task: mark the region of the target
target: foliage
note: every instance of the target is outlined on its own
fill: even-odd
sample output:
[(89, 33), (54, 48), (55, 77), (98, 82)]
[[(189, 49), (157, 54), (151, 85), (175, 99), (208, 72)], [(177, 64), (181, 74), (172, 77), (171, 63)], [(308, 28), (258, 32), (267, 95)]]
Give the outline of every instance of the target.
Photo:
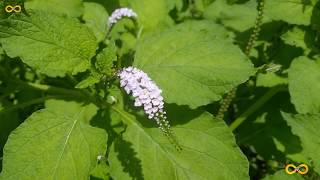
[[(83, 0), (29, 0), (23, 1), (5, 0), (0, 3), (0, 179), (122, 179), (268, 179), (320, 179), (320, 165), (319, 136), (317, 132), (320, 127), (320, 56), (319, 34), (320, 3), (316, 0), (127, 0)], [(160, 131), (155, 120), (148, 119), (143, 108), (135, 107), (133, 97), (126, 95), (120, 84), (117, 74), (127, 66), (133, 66), (145, 72), (162, 91), (165, 103), (164, 108), (171, 126), (172, 138)], [(112, 26), (108, 26), (108, 20), (114, 10), (121, 7), (132, 8), (138, 17), (124, 17)], [(283, 170), (286, 164), (303, 164), (308, 164), (309, 172), (305, 175), (295, 174), (289, 175)], [(5, 13), (4, 6), (20, 4), (23, 8), (22, 13)], [(220, 103), (227, 100), (233, 106), (221, 108), (227, 111), (223, 120), (218, 115)], [(230, 91), (234, 99), (227, 96)]]

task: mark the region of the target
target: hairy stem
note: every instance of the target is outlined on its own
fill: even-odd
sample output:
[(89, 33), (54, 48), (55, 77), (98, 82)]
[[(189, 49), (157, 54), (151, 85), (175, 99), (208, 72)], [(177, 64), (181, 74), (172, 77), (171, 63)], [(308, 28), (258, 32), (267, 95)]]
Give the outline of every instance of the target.
[(281, 91), (285, 90), (287, 89), (283, 87), (285, 86), (275, 86), (268, 91), (252, 105), (242, 114), (233, 122), (231, 123), (230, 127), (232, 130), (233, 131), (240, 125), (244, 122), (246, 118), (255, 112), (260, 108), (270, 99), (276, 94)]
[[(261, 28), (260, 29), (262, 22), (264, 10), (264, 0), (260, 0), (258, 4), (258, 15), (256, 19), (254, 27), (249, 39), (247, 45), (245, 49), (245, 53), (249, 58), (252, 49), (253, 49), (255, 43), (259, 35)], [(224, 117), (224, 115), (228, 109), (236, 95), (237, 88), (235, 88), (228, 93), (226, 97), (222, 100), (217, 116), (218, 118), (223, 119)]]
[(18, 79), (11, 81), (11, 82), (17, 85), (18, 88), (22, 89), (22, 90), (26, 88), (29, 89), (33, 89), (45, 92), (49, 94), (59, 95), (63, 95), (66, 97), (74, 98), (78, 98), (95, 103), (96, 101), (96, 100), (92, 95), (85, 91), (79, 90), (69, 89), (58, 87), (53, 86), (44, 84), (40, 84), (28, 82), (25, 82)]

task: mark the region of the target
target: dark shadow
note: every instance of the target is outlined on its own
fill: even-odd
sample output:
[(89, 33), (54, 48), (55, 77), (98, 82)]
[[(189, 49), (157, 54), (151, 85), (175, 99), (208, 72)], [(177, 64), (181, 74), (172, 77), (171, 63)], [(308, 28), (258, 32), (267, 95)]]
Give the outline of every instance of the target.
[[(190, 109), (189, 107), (185, 105), (169, 104), (165, 104), (165, 109), (167, 113), (167, 117), (170, 122), (171, 126), (186, 124), (193, 119), (194, 119), (200, 116), (205, 111), (201, 109), (203, 108), (194, 109)], [(139, 107), (129, 106), (127, 111), (134, 115), (137, 119), (143, 126), (148, 128), (157, 127), (157, 126), (154, 120), (151, 120), (147, 118), (142, 109), (142, 107)], [(126, 104), (133, 104), (132, 100)]]
[[(303, 149), (301, 139), (292, 132), (291, 128), (284, 119), (281, 114), (281, 112), (285, 112), (295, 114), (296, 112), (290, 101), (290, 96), (288, 92), (279, 92), (259, 109), (260, 110), (248, 117), (239, 127), (235, 132), (237, 143), (252, 165), (249, 172), (251, 179), (262, 179), (266, 172), (270, 173), (274, 173), (278, 170), (282, 169), (288, 162), (294, 163), (287, 158), (288, 155), (301, 153)], [(255, 96), (261, 97), (268, 89), (266, 88), (256, 88)], [(245, 102), (248, 104), (253, 104), (257, 99), (252, 99)], [(275, 163), (274, 167), (270, 167), (270, 163)]]
[(311, 25), (316, 27), (313, 27), (319, 30), (320, 28), (320, 20), (319, 22), (320, 16), (320, 1), (318, 1), (314, 6), (312, 13), (311, 20)]
[[(123, 121), (118, 121), (114, 118), (111, 118), (110, 111), (109, 109), (102, 109), (98, 111), (98, 112), (92, 119), (90, 122), (90, 124), (91, 126), (96, 127), (103, 129), (107, 132), (108, 136), (108, 140), (107, 145), (108, 149), (110, 148), (114, 140), (119, 137), (121, 132), (124, 130), (124, 126), (122, 122)], [(118, 131), (116, 130), (119, 129)]]
[(308, 5), (312, 5), (312, 4), (311, 0), (301, 0), (301, 4), (303, 4), (303, 8), (302, 11), (305, 12), (306, 8)]
[(320, 28), (320, 20), (319, 22), (320, 16), (320, 1), (318, 1), (314, 6), (311, 18), (311, 24), (312, 28), (318, 30), (319, 32)]
[(115, 151), (118, 152), (117, 155), (118, 158), (121, 162), (123, 169), (123, 171), (128, 173), (131, 176), (133, 180), (144, 180), (142, 172), (141, 160), (136, 157), (138, 155), (137, 154), (132, 147), (132, 145), (131, 143), (119, 138), (116, 141), (115, 139), (114, 145)]
[(117, 156), (123, 167), (123, 171), (129, 174), (133, 179), (138, 180), (142, 180), (143, 178), (141, 160), (137, 158), (137, 154), (134, 150), (131, 143), (126, 141), (122, 139), (121, 134), (124, 130), (124, 126), (122, 122), (120, 117), (116, 117), (115, 114), (111, 114), (110, 109), (101, 109), (90, 122), (92, 126), (101, 128), (106, 130), (108, 134), (108, 140), (107, 144), (108, 150), (106, 153), (108, 158), (109, 151), (112, 147), (112, 144), (114, 144), (114, 149), (117, 154)]
[[(286, 112), (295, 113), (294, 108), (290, 102), (290, 98), (288, 92), (281, 92), (276, 95), (267, 103), (261, 108), (261, 110), (249, 117), (236, 131), (237, 143), (242, 146), (250, 146), (254, 147), (255, 151), (265, 159), (263, 160), (273, 160), (275, 159), (279, 162), (285, 163), (287, 160), (285, 155), (298, 153), (302, 151), (301, 141), (300, 138), (292, 133), (291, 129), (283, 118), (280, 112)], [(276, 143), (280, 143), (284, 150), (283, 152), (278, 150)]]

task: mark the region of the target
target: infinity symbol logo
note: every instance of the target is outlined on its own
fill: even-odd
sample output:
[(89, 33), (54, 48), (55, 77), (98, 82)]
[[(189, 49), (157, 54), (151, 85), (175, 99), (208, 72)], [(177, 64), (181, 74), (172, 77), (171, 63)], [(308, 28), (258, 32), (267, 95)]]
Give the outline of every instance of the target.
[(14, 12), (18, 13), (21, 12), (22, 9), (20, 5), (13, 6), (9, 5), (8, 4), (5, 8), (5, 11), (9, 13)]
[(297, 172), (300, 174), (302, 174), (302, 175), (307, 173), (308, 171), (309, 170), (307, 165), (305, 164), (300, 164), (300, 165), (296, 167), (296, 166), (292, 164), (288, 164), (287, 166), (286, 164), (285, 170), (287, 174), (293, 174)]

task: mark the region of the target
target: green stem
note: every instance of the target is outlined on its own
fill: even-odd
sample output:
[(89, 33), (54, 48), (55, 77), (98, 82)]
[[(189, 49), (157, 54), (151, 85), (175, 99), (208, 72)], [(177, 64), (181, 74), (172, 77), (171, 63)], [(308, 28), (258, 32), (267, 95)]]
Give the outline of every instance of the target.
[(65, 95), (71, 97), (77, 97), (82, 99), (86, 99), (95, 102), (95, 97), (94, 99), (91, 95), (84, 91), (69, 89), (58, 87), (43, 84), (39, 84), (28, 82), (24, 82), (20, 80), (16, 80), (12, 82), (14, 83), (22, 88), (35, 89), (37, 90), (46, 92), (50, 94), (60, 94)]
[[(245, 53), (249, 58), (252, 49), (253, 49), (255, 43), (260, 33), (262, 21), (264, 13), (264, 1), (266, 0), (259, 0), (258, 3), (258, 16), (257, 16), (253, 30), (250, 36), (247, 44), (245, 49)], [(221, 103), (217, 116), (217, 118), (222, 119), (224, 119), (224, 115), (227, 111), (232, 102), (232, 101), (236, 95), (237, 87), (235, 88), (229, 92), (225, 98)]]
[(270, 99), (276, 94), (281, 91), (285, 90), (284, 86), (277, 86), (272, 88), (267, 92), (259, 99), (252, 105), (242, 114), (232, 123), (231, 123), (230, 127), (232, 130), (233, 131), (243, 123), (246, 119), (246, 118), (252, 114), (261, 107)]

